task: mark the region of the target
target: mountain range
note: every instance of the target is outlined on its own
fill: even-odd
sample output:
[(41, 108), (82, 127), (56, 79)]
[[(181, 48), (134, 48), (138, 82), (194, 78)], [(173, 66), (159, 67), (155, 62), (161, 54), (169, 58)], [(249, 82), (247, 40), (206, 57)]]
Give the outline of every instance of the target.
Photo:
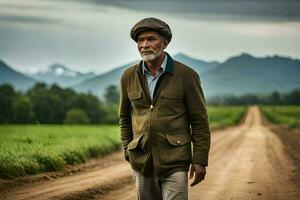
[(285, 93), (297, 88), (300, 88), (300, 60), (277, 56), (258, 58), (252, 56), (248, 54), (241, 54), (241, 55), (233, 57), (220, 64), (215, 68), (200, 75), (204, 86), (206, 95), (209, 96), (229, 94), (242, 95), (248, 93), (264, 94), (276, 91)]
[[(100, 94), (101, 97), (104, 93), (107, 86), (112, 84), (117, 85), (119, 85), (119, 81), (124, 70), (133, 65), (139, 62), (140, 61), (133, 61), (135, 62), (128, 63), (113, 70), (104, 74), (102, 74), (89, 80), (85, 81), (78, 85), (74, 87), (77, 91), (84, 92), (89, 91), (95, 94)], [(218, 65), (220, 63), (216, 62), (207, 62), (200, 60), (195, 59), (181, 53), (175, 55), (174, 58), (175, 59), (183, 63), (184, 63), (192, 68), (198, 73), (203, 73), (212, 69)]]
[[(175, 55), (173, 58), (187, 65), (199, 74), (201, 82), (206, 98), (218, 95), (224, 95), (228, 94), (241, 95), (249, 93), (254, 93), (259, 94), (270, 93), (274, 91), (283, 92), (287, 92), (300, 87), (300, 60), (281, 56), (255, 57), (249, 54), (244, 53), (236, 56), (231, 57), (222, 63), (216, 61), (208, 62), (198, 59), (193, 58), (181, 53)], [(36, 81), (42, 81), (48, 84), (56, 83), (63, 87), (70, 87), (80, 92), (90, 92), (102, 98), (106, 87), (113, 84), (118, 86), (120, 78), (125, 69), (139, 61), (134, 61), (118, 67), (108, 72), (98, 75), (94, 73), (81, 73), (70, 69), (60, 64), (55, 64), (51, 66), (45, 71), (39, 72), (32, 74), (21, 74), (0, 60), (0, 84), (9, 83), (19, 90), (25, 90), (32, 86)]]
[(86, 80), (89, 79), (96, 77), (96, 74), (92, 72), (88, 73), (81, 73), (70, 69), (62, 65), (57, 63), (52, 65), (48, 67), (46, 71), (41, 71), (28, 75), (39, 81), (46, 82), (44, 83), (51, 84), (55, 83), (63, 87), (71, 87), (77, 85)]

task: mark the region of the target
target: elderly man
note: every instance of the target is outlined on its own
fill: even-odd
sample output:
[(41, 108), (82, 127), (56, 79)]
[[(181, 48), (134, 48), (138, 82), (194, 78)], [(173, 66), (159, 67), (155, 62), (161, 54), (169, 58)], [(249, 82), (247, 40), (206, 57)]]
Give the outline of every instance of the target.
[(164, 51), (171, 40), (172, 34), (168, 24), (156, 18), (145, 18), (133, 26), (130, 34), (132, 39), (136, 42), (142, 61), (126, 70), (121, 79), (121, 93), (119, 114), (121, 133), (121, 138), (125, 154), (125, 159), (130, 162), (139, 200), (188, 200), (188, 172), (190, 167), (189, 179), (195, 178), (190, 186), (196, 185), (204, 179), (208, 162), (208, 156), (210, 145), (210, 132), (206, 104), (198, 75), (195, 71), (181, 63), (172, 59), (170, 55)]

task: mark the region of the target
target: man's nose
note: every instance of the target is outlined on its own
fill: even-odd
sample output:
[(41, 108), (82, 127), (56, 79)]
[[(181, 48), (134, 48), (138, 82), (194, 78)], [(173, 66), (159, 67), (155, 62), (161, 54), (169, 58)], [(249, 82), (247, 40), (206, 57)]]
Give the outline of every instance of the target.
[(144, 40), (141, 45), (143, 47), (149, 47), (150, 45), (149, 41), (148, 40)]

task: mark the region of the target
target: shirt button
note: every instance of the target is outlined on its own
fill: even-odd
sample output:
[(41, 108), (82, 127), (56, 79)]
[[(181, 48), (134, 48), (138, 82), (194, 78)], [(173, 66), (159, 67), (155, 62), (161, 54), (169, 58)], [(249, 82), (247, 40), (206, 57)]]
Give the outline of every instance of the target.
[(150, 107), (151, 111), (153, 109), (153, 105), (151, 105)]
[(181, 144), (180, 140), (177, 140), (177, 144)]

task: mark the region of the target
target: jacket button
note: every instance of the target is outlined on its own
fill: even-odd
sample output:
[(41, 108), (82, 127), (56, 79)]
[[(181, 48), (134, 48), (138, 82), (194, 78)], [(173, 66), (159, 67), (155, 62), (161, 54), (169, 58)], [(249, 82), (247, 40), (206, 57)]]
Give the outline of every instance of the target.
[(150, 107), (151, 111), (153, 109), (153, 105), (151, 105)]
[(181, 144), (180, 140), (177, 140), (177, 144)]

